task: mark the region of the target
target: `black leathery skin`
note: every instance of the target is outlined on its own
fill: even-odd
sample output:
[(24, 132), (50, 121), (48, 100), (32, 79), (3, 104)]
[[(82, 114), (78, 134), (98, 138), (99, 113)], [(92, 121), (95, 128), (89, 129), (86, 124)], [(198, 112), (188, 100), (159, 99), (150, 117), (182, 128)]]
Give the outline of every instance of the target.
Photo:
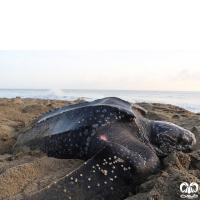
[[(144, 165), (142, 157), (137, 154), (137, 152), (133, 152), (122, 146), (114, 143), (105, 144), (105, 146), (91, 159), (87, 161), (79, 168), (67, 176), (59, 180), (47, 187), (40, 191), (35, 193), (30, 196), (25, 198), (27, 200), (35, 199), (40, 200), (47, 199), (45, 200), (56, 199), (63, 199), (67, 198), (74, 199), (94, 199), (98, 198), (111, 200), (112, 199), (124, 199), (130, 191), (134, 192), (135, 187), (141, 184), (147, 176), (154, 173), (159, 166), (159, 162), (157, 158), (153, 152), (149, 159), (152, 159), (152, 163), (154, 160), (154, 166), (150, 167)], [(117, 151), (120, 149), (123, 149), (123, 154)], [(106, 170), (107, 174), (106, 175), (100, 170)], [(143, 151), (148, 147), (144, 147)], [(137, 165), (141, 162), (140, 166)], [(121, 162), (116, 162), (118, 160)], [(111, 165), (108, 163), (112, 163)], [(124, 168), (126, 169), (124, 172)], [(104, 163), (109, 162), (106, 164)]]
[[(123, 120), (131, 121), (135, 117), (134, 114), (130, 108), (131, 103), (128, 108), (114, 107), (110, 106), (106, 104), (106, 105), (97, 104), (84, 107), (80, 104), (77, 108), (69, 109), (67, 111), (63, 111), (58, 114), (48, 118), (46, 116), (40, 117), (38, 121), (27, 131), (23, 133), (18, 136), (17, 142), (13, 149), (26, 145), (33, 149), (39, 148), (50, 156), (58, 158), (87, 158), (87, 152), (90, 140), (95, 134), (98, 129), (103, 126), (112, 122)], [(76, 155), (76, 157), (73, 156)]]
[[(90, 199), (103, 199), (107, 200), (114, 199), (123, 199), (129, 195), (129, 192), (135, 193), (135, 189), (151, 175), (157, 172), (159, 165), (159, 159), (151, 143), (152, 121), (148, 120), (143, 117), (146, 113), (144, 109), (118, 98), (113, 97), (96, 100), (92, 102), (87, 102), (63, 107), (42, 115), (33, 123), (17, 134), (17, 142), (13, 149), (16, 150), (22, 146), (28, 146), (32, 149), (38, 148), (45, 152), (50, 156), (63, 159), (82, 159), (86, 161), (84, 164), (63, 178), (58, 180), (47, 187), (23, 199), (29, 200), (58, 199), (62, 200), (67, 199), (83, 200)], [(104, 170), (108, 173), (105, 175)]]

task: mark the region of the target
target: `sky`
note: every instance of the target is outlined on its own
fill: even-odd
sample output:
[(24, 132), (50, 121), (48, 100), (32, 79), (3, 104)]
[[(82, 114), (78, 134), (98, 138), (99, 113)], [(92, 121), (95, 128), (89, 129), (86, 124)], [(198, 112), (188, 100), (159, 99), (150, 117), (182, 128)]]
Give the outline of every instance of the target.
[(200, 91), (200, 51), (141, 51), (137, 50), (131, 51), (120, 50), (110, 51), (49, 51), (6, 51), (2, 50), (0, 53), (0, 89), (80, 89), (125, 90), (151, 90), (174, 91)]

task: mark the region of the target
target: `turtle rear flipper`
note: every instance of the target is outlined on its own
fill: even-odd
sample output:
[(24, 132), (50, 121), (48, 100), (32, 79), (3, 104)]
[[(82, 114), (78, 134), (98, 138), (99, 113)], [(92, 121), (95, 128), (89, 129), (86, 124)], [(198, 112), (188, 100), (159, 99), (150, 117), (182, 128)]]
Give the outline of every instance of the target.
[[(157, 169), (158, 165), (158, 159), (152, 151), (147, 148), (146, 146), (144, 150), (144, 154), (138, 154), (136, 148), (134, 152), (129, 150), (125, 147), (116, 143), (106, 143), (106, 145), (93, 157), (87, 161), (81, 166), (68, 175), (45, 188), (31, 195), (24, 198), (24, 200), (50, 200), (57, 199), (61, 200), (68, 199), (82, 200), (91, 199), (107, 199), (105, 200), (123, 199), (128, 196), (129, 192), (135, 192), (135, 188)], [(148, 156), (148, 160), (146, 160), (146, 150), (148, 150), (152, 156)], [(149, 167), (148, 161), (152, 160)]]

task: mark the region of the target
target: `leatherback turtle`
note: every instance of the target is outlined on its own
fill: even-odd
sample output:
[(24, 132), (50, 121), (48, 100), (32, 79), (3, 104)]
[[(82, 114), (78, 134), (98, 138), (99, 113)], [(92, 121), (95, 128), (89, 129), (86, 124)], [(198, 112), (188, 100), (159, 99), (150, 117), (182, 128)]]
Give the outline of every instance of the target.
[(14, 150), (22, 146), (27, 146), (33, 149), (38, 148), (47, 153), (49, 156), (62, 159), (84, 159), (85, 163), (69, 174), (41, 190), (24, 198), (28, 200), (77, 199), (123, 199), (128, 196), (129, 192), (135, 193), (136, 187), (145, 181), (147, 177), (155, 173), (159, 168), (159, 156), (165, 156), (173, 151), (190, 149), (196, 143), (195, 136), (190, 132), (172, 123), (157, 121), (152, 121), (145, 118), (147, 111), (139, 106), (115, 97), (110, 97), (97, 100), (63, 107), (49, 112), (41, 116), (34, 122), (16, 135), (17, 141)]

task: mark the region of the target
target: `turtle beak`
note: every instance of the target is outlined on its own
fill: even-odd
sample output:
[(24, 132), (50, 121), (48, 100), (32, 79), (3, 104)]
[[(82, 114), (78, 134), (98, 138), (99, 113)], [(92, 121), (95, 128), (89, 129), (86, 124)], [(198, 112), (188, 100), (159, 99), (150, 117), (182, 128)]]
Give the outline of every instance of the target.
[(181, 133), (177, 140), (180, 145), (181, 143), (183, 150), (193, 149), (192, 148), (195, 144), (196, 146), (196, 140), (195, 135), (191, 132), (187, 130), (184, 129), (184, 131), (182, 131), (182, 135)]
[(192, 146), (191, 144), (192, 148), (195, 144), (196, 146), (196, 139), (194, 134), (193, 133), (192, 140)]

